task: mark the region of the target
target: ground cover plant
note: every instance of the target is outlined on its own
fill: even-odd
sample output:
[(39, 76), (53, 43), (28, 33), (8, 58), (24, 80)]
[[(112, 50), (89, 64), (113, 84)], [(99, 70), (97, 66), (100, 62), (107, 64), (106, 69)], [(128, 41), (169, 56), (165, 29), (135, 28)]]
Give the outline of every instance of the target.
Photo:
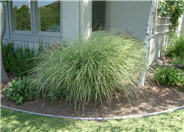
[(2, 132), (8, 132), (12, 131), (17, 132), (34, 132), (36, 131), (43, 132), (47, 131), (52, 132), (66, 131), (73, 132), (73, 131), (78, 132), (92, 132), (96, 131), (101, 132), (107, 131), (108, 132), (162, 132), (183, 132), (184, 130), (184, 110), (180, 110), (170, 113), (147, 117), (142, 118), (128, 119), (116, 120), (96, 121), (92, 121), (76, 120), (68, 119), (52, 118), (34, 115), (14, 111), (2, 108), (1, 113), (1, 128)]
[(111, 101), (111, 98), (117, 93), (121, 92), (127, 97), (135, 96), (138, 90), (137, 86), (138, 86), (140, 79), (140, 75), (145, 69), (145, 51), (143, 42), (141, 42), (131, 37), (123, 35), (119, 36), (108, 33), (95, 33), (89, 40), (85, 41), (81, 40), (70, 43), (64, 43), (68, 46), (59, 45), (55, 50), (51, 50), (47, 49), (37, 58), (39, 60), (37, 66), (32, 69), (30, 73), (31, 81), (32, 81), (31, 86), (37, 89), (36, 92), (40, 93), (44, 96), (48, 96), (54, 101), (60, 97), (64, 97), (68, 102), (73, 102), (78, 107), (80, 103), (85, 104), (91, 101), (98, 102), (102, 102), (104, 100)]
[(17, 104), (21, 104), (26, 101), (31, 100), (37, 97), (39, 97), (34, 93), (33, 89), (29, 89), (29, 81), (27, 77), (21, 77), (23, 78), (18, 77), (20, 78), (14, 79), (10, 82), (9, 81), (8, 85), (6, 89), (4, 89), (4, 91), (6, 94), (6, 98), (11, 100), (15, 102)]
[(172, 39), (171, 40), (170, 45), (166, 50), (165, 55), (167, 56), (176, 57), (174, 58), (179, 57), (183, 58), (184, 56), (184, 31), (179, 38), (177, 35), (174, 35)]

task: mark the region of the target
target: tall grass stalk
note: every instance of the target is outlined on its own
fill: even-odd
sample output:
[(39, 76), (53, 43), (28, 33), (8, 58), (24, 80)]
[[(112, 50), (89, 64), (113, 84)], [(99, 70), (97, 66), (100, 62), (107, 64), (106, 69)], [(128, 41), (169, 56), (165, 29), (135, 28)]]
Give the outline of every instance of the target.
[(118, 93), (123, 93), (127, 98), (136, 97), (138, 90), (138, 86), (140, 79), (140, 73), (144, 72), (145, 66), (144, 60), (146, 59), (144, 45), (143, 43), (131, 37), (121, 35), (115, 35), (108, 33), (95, 33), (89, 40), (85, 41), (81, 40), (71, 43), (67, 43), (67, 47), (62, 45), (58, 46), (55, 50), (45, 50), (37, 59), (39, 60), (36, 67), (34, 67), (30, 73), (32, 80), (32, 85), (38, 93), (42, 93), (43, 96), (48, 96), (55, 101), (59, 97), (63, 97), (69, 102), (73, 102), (77, 107), (80, 104), (86, 104), (91, 101), (98, 102), (102, 102), (106, 100), (110, 102), (113, 96)]

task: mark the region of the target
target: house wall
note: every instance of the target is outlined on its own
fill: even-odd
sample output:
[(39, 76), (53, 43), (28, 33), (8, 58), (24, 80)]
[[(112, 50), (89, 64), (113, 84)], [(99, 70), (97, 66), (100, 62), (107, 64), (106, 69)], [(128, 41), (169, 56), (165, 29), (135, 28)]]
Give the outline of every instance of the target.
[[(158, 12), (155, 12), (153, 16), (153, 22), (151, 35), (150, 44), (150, 56), (149, 61), (150, 59), (150, 64), (159, 57), (161, 57), (163, 54), (163, 49), (167, 48), (168, 47), (170, 43), (169, 42), (169, 34), (170, 30), (169, 26), (171, 25), (170, 21), (170, 17), (163, 17), (159, 16)], [(180, 35), (184, 29), (183, 27), (184, 23), (184, 17), (182, 16), (179, 20), (179, 25), (177, 31), (176, 29), (176, 33), (177, 33), (179, 37)]]
[(71, 40), (78, 39), (80, 34), (80, 30), (79, 26), (80, 22), (79, 13), (80, 15), (80, 10), (79, 1), (62, 1), (63, 6), (62, 7), (62, 19), (61, 17), (62, 25), (62, 38), (65, 40)]
[(163, 54), (163, 49), (167, 47), (168, 47), (169, 43), (169, 32), (170, 18), (168, 17), (161, 17), (156, 15), (153, 20), (154, 22), (152, 26), (152, 29), (150, 41), (149, 62), (150, 64), (159, 57), (161, 57)]
[(80, 13), (79, 18), (80, 16), (80, 34), (83, 39), (87, 40), (90, 36), (92, 32), (92, 1), (90, 0), (86, 0), (84, 1), (80, 1)]
[(144, 40), (146, 33), (147, 25), (149, 17), (149, 13), (151, 6), (151, 2), (149, 1), (110, 1), (110, 12), (109, 10), (110, 17), (109, 19), (110, 21), (108, 25), (110, 30), (112, 31), (119, 32), (127, 32), (141, 40)]

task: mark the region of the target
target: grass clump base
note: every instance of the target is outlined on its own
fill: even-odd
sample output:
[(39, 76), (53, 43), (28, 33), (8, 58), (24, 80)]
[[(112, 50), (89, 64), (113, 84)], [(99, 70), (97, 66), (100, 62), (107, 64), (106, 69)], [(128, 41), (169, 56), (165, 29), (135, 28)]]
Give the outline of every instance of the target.
[(54, 101), (60, 97), (64, 97), (68, 102), (72, 102), (78, 107), (80, 103), (85, 104), (91, 101), (97, 102), (101, 102), (104, 100), (110, 101), (115, 94), (120, 92), (126, 95), (128, 98), (137, 94), (138, 89), (137, 87), (139, 83), (140, 79), (140, 75), (145, 69), (145, 51), (143, 43), (131, 37), (125, 36), (117, 36), (107, 33), (95, 33), (89, 40), (85, 41), (81, 40), (66, 44), (67, 46), (60, 45), (54, 50), (48, 50), (48, 49), (37, 58), (39, 60), (37, 66), (33, 68), (31, 72), (32, 86), (37, 89), (37, 92), (42, 93), (43, 96), (48, 96)]

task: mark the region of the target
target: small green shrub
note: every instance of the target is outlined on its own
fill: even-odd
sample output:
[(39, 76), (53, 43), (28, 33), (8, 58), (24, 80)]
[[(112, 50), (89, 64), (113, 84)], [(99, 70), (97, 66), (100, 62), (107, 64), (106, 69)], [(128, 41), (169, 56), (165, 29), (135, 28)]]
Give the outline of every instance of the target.
[(172, 61), (172, 64), (176, 65), (180, 65), (184, 66), (184, 58), (180, 57), (174, 57)]
[[(3, 61), (5, 68), (7, 72), (11, 72), (14, 76), (23, 76), (27, 75), (27, 71), (28, 71), (33, 67), (35, 54), (36, 54), (34, 50), (35, 49), (29, 49), (27, 44), (25, 47), (21, 46), (16, 49), (14, 47), (14, 43), (9, 43), (7, 44), (3, 44), (2, 47), (2, 53)], [(39, 49), (41, 49), (41, 44)]]
[(184, 32), (180, 37), (176, 37), (176, 36), (171, 40), (171, 44), (168, 48), (165, 53), (166, 56), (179, 57), (183, 58), (184, 56)]
[(49, 96), (53, 101), (60, 97), (64, 97), (66, 101), (73, 102), (78, 105), (80, 103), (86, 104), (90, 101), (94, 101), (95, 102), (99, 101), (106, 100), (110, 101), (114, 94), (119, 93), (119, 92), (123, 93), (128, 97), (134, 96), (138, 90), (137, 86), (138, 86), (140, 79), (140, 75), (145, 69), (146, 61), (144, 43), (139, 41), (134, 38), (126, 36), (117, 36), (107, 33), (97, 33), (88, 40), (86, 41), (81, 40), (71, 43), (64, 43), (68, 46), (59, 45), (55, 50), (50, 50), (46, 49), (37, 59), (39, 60), (36, 67), (34, 67), (30, 73), (30, 75), (32, 78), (32, 86), (37, 88), (37, 92), (42, 94), (44, 96)]
[(163, 67), (165, 68), (160, 68), (156, 69), (155, 78), (155, 80), (161, 84), (176, 85), (179, 83), (181, 83), (182, 79), (183, 79), (183, 75), (181, 74), (180, 70), (177, 69), (173, 67)]
[(26, 101), (31, 100), (37, 97), (39, 97), (33, 92), (35, 91), (30, 91), (33, 89), (29, 89), (29, 83), (28, 78), (24, 77), (22, 79), (20, 78), (17, 80), (12, 80), (12, 81), (8, 83), (8, 87), (3, 91), (6, 93), (6, 97), (7, 99), (11, 99), (13, 101), (17, 103), (15, 104), (21, 104)]

